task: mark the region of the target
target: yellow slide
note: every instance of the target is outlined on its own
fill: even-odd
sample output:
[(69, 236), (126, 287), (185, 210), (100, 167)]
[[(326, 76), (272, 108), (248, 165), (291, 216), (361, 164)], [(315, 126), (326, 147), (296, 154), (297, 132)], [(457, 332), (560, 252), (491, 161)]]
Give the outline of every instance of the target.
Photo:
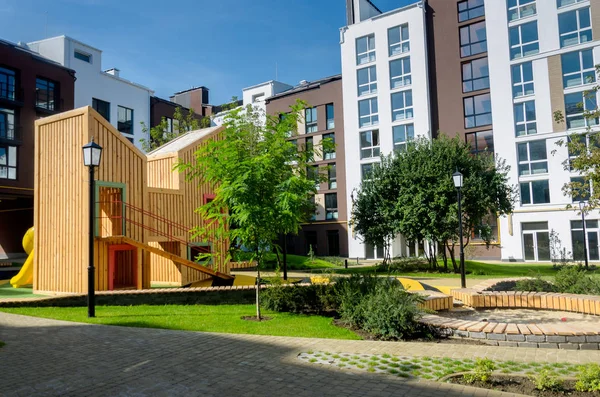
[(28, 257), (26, 261), (18, 274), (13, 277), (10, 281), (11, 285), (15, 288), (17, 288), (33, 283), (33, 250), (34, 228), (31, 226), (25, 234), (22, 241), (23, 248), (28, 255)]

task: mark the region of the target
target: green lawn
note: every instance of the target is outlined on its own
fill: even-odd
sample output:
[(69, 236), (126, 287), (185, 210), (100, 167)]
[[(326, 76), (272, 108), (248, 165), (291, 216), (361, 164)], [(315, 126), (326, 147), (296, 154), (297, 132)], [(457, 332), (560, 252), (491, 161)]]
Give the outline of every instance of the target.
[[(474, 261), (465, 261), (466, 270), (469, 278), (490, 278), (519, 277), (536, 275), (547, 276), (553, 276), (557, 271), (552, 265), (544, 264), (518, 263), (513, 263), (493, 264)], [(388, 267), (377, 266), (373, 266), (357, 267), (346, 269), (334, 269), (329, 271), (338, 274), (368, 274), (376, 272), (380, 274), (388, 274)], [(392, 275), (416, 277), (432, 277), (449, 278), (460, 277), (459, 273), (427, 272), (419, 271), (411, 272), (393, 271)], [(600, 276), (600, 270), (594, 270), (593, 274)], [(443, 262), (439, 264), (443, 267)]]
[(300, 315), (262, 311), (265, 315), (273, 318), (268, 321), (260, 322), (242, 320), (241, 317), (255, 315), (255, 305), (177, 305), (155, 306), (143, 305), (139, 306), (96, 306), (96, 318), (88, 319), (86, 307), (68, 308), (45, 307), (41, 308), (1, 308), (0, 311), (10, 313), (62, 320), (109, 325), (194, 331), (283, 336), (340, 339), (361, 339), (358, 335), (347, 329), (338, 327), (332, 324), (332, 318), (317, 316)]
[(33, 294), (33, 290), (31, 286), (23, 288), (13, 288), (10, 283), (5, 283), (0, 285), (0, 299), (5, 298), (30, 298), (44, 296), (42, 295)]
[[(343, 259), (338, 259), (339, 263), (335, 263), (328, 258), (316, 258), (312, 259), (306, 256), (292, 255), (287, 255), (287, 266), (288, 270), (307, 270), (320, 269), (333, 268), (337, 266), (343, 266)], [(269, 253), (266, 257), (265, 263), (262, 270), (275, 270), (278, 265), (277, 256), (273, 253)], [(280, 253), (280, 260), (282, 260), (282, 256)]]

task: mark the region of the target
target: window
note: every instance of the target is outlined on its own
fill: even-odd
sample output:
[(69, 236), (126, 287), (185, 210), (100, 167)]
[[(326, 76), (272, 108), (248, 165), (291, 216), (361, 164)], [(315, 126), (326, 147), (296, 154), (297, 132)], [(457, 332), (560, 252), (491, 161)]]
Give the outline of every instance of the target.
[(173, 119), (168, 117), (165, 117), (166, 125), (166, 130), (164, 131), (171, 133), (173, 132)]
[(513, 65), (512, 68), (513, 96), (515, 98), (534, 94), (534, 86), (533, 73), (532, 62), (521, 63), (523, 64)]
[(471, 25), (465, 26), (460, 28), (461, 57), (465, 57), (485, 52), (487, 51), (486, 30), (485, 20)]
[(392, 56), (407, 52), (410, 50), (409, 36), (408, 23), (403, 25), (388, 29), (388, 34), (389, 56)]
[(580, 51), (563, 54), (561, 58), (563, 78), (563, 85), (565, 88), (594, 83), (596, 80), (596, 74), (593, 53), (593, 49)]
[(585, 1), (587, 0), (557, 0), (557, 6), (558, 8), (581, 2)]
[(462, 65), (462, 71), (463, 93), (485, 89), (490, 87), (488, 62), (488, 57), (467, 62)]
[(313, 137), (308, 137), (307, 139), (306, 137), (305, 147), (306, 153), (309, 157), (310, 161), (314, 161), (314, 148)]
[(122, 106), (118, 106), (118, 129), (121, 133), (133, 135), (134, 134), (133, 123), (133, 110)]
[(511, 59), (516, 59), (539, 53), (539, 42), (537, 25), (537, 21), (530, 22), (510, 28), (510, 53)]
[(491, 101), (490, 94), (484, 94), (476, 96), (464, 98), (464, 106), (465, 128), (470, 128), (492, 124)]
[(92, 100), (92, 107), (102, 116), (108, 121), (110, 122), (110, 103), (94, 98)]
[(394, 60), (390, 62), (390, 79), (391, 89), (402, 87), (411, 84), (411, 76), (410, 57)]
[(374, 125), (378, 125), (378, 109), (377, 98), (373, 98), (359, 101), (359, 126), (360, 128)]
[(471, 133), (465, 135), (466, 142), (471, 145), (471, 154), (477, 155), (483, 153), (494, 153), (493, 132), (490, 130), (487, 131), (482, 131)]
[(584, 237), (583, 222), (580, 220), (571, 220), (572, 251), (574, 260), (580, 261), (585, 259), (584, 242), (587, 242), (588, 260), (597, 261), (600, 259), (599, 240), (599, 234), (600, 232), (598, 220), (585, 220), (585, 226), (586, 240)]
[(578, 202), (587, 200), (590, 198), (591, 190), (591, 186), (589, 182), (590, 181), (586, 182), (584, 177), (574, 177), (570, 178), (571, 188), (572, 202)]
[(568, 150), (569, 160), (569, 165), (570, 171), (573, 171), (573, 167), (572, 163), (575, 159), (581, 155), (583, 151), (587, 151), (589, 144), (588, 137), (583, 134), (579, 135), (572, 135), (568, 137), (568, 143), (575, 142), (579, 148), (575, 148), (570, 145), (567, 146)]
[(374, 34), (373, 34), (356, 39), (356, 43), (357, 65), (359, 65), (374, 61), (375, 61), (375, 38)]
[(337, 182), (336, 167), (336, 163), (331, 163), (333, 164), (329, 164), (328, 171), (328, 185), (329, 189), (337, 189)]
[(15, 115), (13, 110), (8, 109), (0, 108), (0, 139), (13, 140), (15, 139), (15, 134), (16, 130), (15, 125)]
[(560, 42), (561, 48), (591, 41), (592, 39), (592, 34), (590, 12), (590, 8), (589, 7), (558, 14)]
[(91, 55), (87, 54), (84, 53), (77, 50), (74, 51), (74, 56), (75, 58), (83, 61), (89, 63), (91, 63)]
[(326, 128), (327, 130), (334, 129), (335, 127), (334, 106), (333, 104), (327, 104), (326, 107)]
[(374, 164), (375, 163), (369, 163), (367, 164), (361, 164), (361, 181), (366, 181), (370, 180), (370, 177), (373, 170)]
[(414, 139), (414, 124), (405, 124), (407, 125), (395, 126), (393, 128), (393, 133), (394, 151), (401, 152), (406, 150), (407, 145), (410, 140)]
[(305, 109), (305, 131), (307, 134), (310, 133), (317, 132), (318, 128), (317, 121), (317, 108), (313, 107), (314, 108), (309, 108)]
[(371, 130), (371, 131), (360, 132), (360, 138), (361, 159), (378, 157), (380, 154), (379, 130)]
[(548, 180), (541, 180), (537, 181), (524, 182), (520, 183), (521, 203), (522, 205), (535, 204), (541, 204), (550, 203), (549, 183)]
[(593, 111), (597, 109), (596, 92), (578, 92), (565, 95), (565, 108), (567, 129), (583, 128), (599, 124), (598, 123), (598, 118), (586, 118), (586, 111)]
[(508, 0), (508, 20), (512, 21), (534, 15), (537, 13), (535, 0)]
[(329, 134), (324, 134), (323, 137), (323, 141), (325, 141), (329, 143), (323, 149), (324, 159), (326, 160), (335, 159), (336, 157), (335, 136), (335, 134), (331, 133)]
[(335, 193), (328, 193), (330, 194), (325, 194), (325, 202), (326, 218), (327, 220), (331, 220), (338, 219), (338, 213), (337, 194)]
[(317, 165), (312, 165), (314, 166), (308, 166), (306, 170), (307, 170), (307, 179), (311, 180), (311, 179), (315, 181), (315, 186), (316, 190), (320, 190), (320, 182), (319, 169)]
[(0, 179), (17, 180), (17, 148), (14, 146), (0, 146)]
[(538, 141), (533, 141), (518, 144), (518, 160), (519, 164), (518, 168), (519, 172), (519, 176), (524, 176), (542, 174), (548, 173), (548, 166), (546, 146), (546, 140), (540, 140)]
[(36, 107), (47, 110), (53, 111), (58, 109), (56, 105), (57, 92), (57, 88), (55, 83), (49, 80), (41, 78), (36, 78)]
[(536, 112), (535, 105), (535, 101), (529, 101), (515, 104), (514, 106), (515, 126), (516, 136), (532, 135), (537, 133)]
[(187, 260), (199, 263), (204, 263), (213, 264), (213, 258), (209, 255), (212, 251), (212, 243), (201, 243), (193, 242), (188, 244), (187, 250), (188, 256)]
[(376, 69), (375, 65), (370, 67), (357, 70), (358, 88), (358, 96), (373, 94), (377, 93), (377, 78)]
[(264, 100), (265, 93), (260, 93), (252, 96), (252, 103), (263, 102)]
[(412, 90), (402, 91), (403, 92), (394, 93), (391, 95), (392, 107), (392, 121), (396, 121), (408, 119), (413, 119), (413, 111)]
[(3, 98), (15, 101), (15, 93), (16, 85), (15, 87), (16, 79), (16, 75), (14, 71), (1, 67), (0, 68), (0, 98)]
[(527, 261), (550, 261), (550, 241), (548, 227), (548, 222), (533, 222), (531, 223), (522, 223), (523, 244), (524, 258)]
[(468, 0), (466, 1), (462, 1), (458, 3), (458, 18), (459, 22), (463, 22), (472, 19), (485, 15), (484, 4), (484, 0)]

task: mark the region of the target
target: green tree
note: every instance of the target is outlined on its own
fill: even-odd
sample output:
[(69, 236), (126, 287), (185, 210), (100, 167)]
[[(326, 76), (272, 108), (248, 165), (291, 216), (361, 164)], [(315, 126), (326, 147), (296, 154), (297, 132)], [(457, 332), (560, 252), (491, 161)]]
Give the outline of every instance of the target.
[[(298, 118), (302, 117), (306, 104), (298, 102), (285, 117), (267, 116), (265, 126), (260, 123), (262, 115), (250, 106), (231, 110), (226, 117), (223, 131), (198, 149), (192, 163), (182, 163), (177, 166), (190, 179), (196, 179), (203, 183), (208, 183), (215, 187), (215, 199), (196, 210), (206, 222), (194, 229), (195, 236), (204, 236), (213, 232), (217, 239), (225, 240), (252, 253), (252, 260), (257, 263), (257, 286), (260, 286), (260, 270), (268, 253), (280, 234), (297, 234), (301, 224), (308, 221), (315, 210), (313, 197), (316, 192), (315, 180), (306, 173), (308, 163), (312, 160), (312, 153), (300, 148), (288, 138), (297, 133)], [(260, 320), (260, 307), (259, 288), (256, 289), (256, 315)]]
[(149, 139), (141, 139), (142, 147), (147, 152), (151, 151), (165, 144), (175, 138), (187, 132), (210, 126), (210, 118), (204, 118), (199, 122), (192, 108), (185, 115), (180, 106), (175, 108), (171, 126), (165, 117), (162, 118), (160, 123), (150, 129), (144, 122), (141, 122), (143, 134), (149, 134)]

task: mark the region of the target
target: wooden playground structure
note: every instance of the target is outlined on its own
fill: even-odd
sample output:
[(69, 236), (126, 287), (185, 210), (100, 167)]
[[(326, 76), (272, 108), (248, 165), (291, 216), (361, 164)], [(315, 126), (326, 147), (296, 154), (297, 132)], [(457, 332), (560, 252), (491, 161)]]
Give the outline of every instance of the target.
[(213, 277), (226, 283), (232, 280), (224, 254), (213, 257), (214, 263), (194, 262), (199, 253), (225, 253), (228, 248), (228, 241), (214, 241), (213, 236), (193, 239), (190, 230), (203, 221), (194, 210), (215, 196), (209, 186), (186, 181), (184, 175), (172, 169), (179, 160), (192, 161), (196, 148), (220, 132), (222, 127), (215, 127), (187, 133), (146, 155), (140, 151), (98, 113), (89, 106), (35, 121), (35, 172), (33, 289), (40, 292), (86, 293), (87, 289), (89, 193), (87, 168), (83, 164), (81, 147), (93, 139), (103, 148), (102, 160), (96, 171), (95, 217), (96, 221), (94, 249), (95, 287), (97, 291), (119, 289), (148, 289), (153, 281), (179, 286)]

